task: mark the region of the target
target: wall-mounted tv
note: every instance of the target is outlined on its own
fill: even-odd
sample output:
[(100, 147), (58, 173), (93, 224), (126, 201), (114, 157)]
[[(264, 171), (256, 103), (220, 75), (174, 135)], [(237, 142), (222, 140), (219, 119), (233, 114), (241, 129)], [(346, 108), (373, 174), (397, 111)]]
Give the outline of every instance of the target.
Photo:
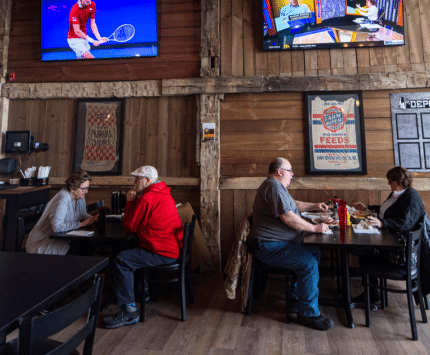
[(402, 0), (262, 0), (264, 41), (263, 47), (264, 51), (271, 51), (303, 49), (336, 48), (405, 45)]
[(5, 153), (27, 154), (30, 153), (31, 143), (31, 131), (5, 131)]
[(42, 61), (51, 61), (85, 59), (145, 57), (158, 56), (157, 0), (129, 0), (125, 1), (109, 0), (41, 0), (42, 23), (41, 28), (41, 47)]

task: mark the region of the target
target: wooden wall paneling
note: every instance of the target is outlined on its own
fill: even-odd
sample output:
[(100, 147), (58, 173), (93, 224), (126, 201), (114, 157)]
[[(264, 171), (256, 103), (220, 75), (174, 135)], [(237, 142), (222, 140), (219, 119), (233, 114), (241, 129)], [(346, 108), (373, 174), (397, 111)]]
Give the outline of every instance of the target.
[(253, 206), (257, 190), (246, 190), (246, 215), (248, 216), (252, 214), (253, 210)]
[(423, 53), (423, 57), (425, 65), (425, 70), (430, 72), (430, 18), (427, 13), (427, 11), (430, 7), (430, 0), (420, 0), (419, 3), (420, 11), (421, 31), (422, 41)]
[(302, 50), (294, 50), (296, 51), (292, 51), (292, 76), (305, 76), (305, 72), (304, 51)]
[(200, 63), (200, 50), (201, 44), (200, 37), (201, 15), (199, 0), (188, 0), (180, 3), (160, 2), (159, 11), (159, 31), (160, 47), (159, 56), (155, 58), (137, 58), (114, 60), (103, 60), (103, 65), (98, 61), (41, 62), (40, 57), (40, 2), (27, 0), (14, 0), (12, 8), (12, 27), (11, 40), (9, 48), (11, 54), (8, 65), (17, 75), (17, 82), (57, 82), (121, 80), (138, 80), (185, 77), (199, 77)]
[(157, 120), (159, 112), (159, 97), (154, 99), (148, 99), (148, 106), (147, 116), (148, 120), (147, 123), (148, 125), (147, 130), (146, 143), (147, 157), (147, 161), (144, 165), (149, 165), (157, 167), (157, 158), (158, 152), (157, 154), (158, 134), (158, 120)]
[[(367, 204), (370, 205), (381, 205), (383, 201), (381, 198), (381, 192), (379, 191), (369, 191), (369, 195)], [(362, 202), (366, 204), (363, 200)]]
[(309, 190), (299, 189), (297, 190), (295, 190), (295, 195), (294, 199), (298, 201), (306, 202), (309, 201)]
[(235, 234), (234, 219), (234, 190), (221, 190), (221, 238), (220, 242), (221, 248), (221, 258), (223, 266), (227, 260), (230, 252), (232, 248), (234, 241)]
[(318, 75), (318, 60), (317, 51), (315, 50), (309, 50), (304, 52), (305, 68), (305, 75), (308, 76), (314, 76)]
[(233, 63), (232, 52), (233, 51), (232, 46), (232, 0), (221, 0), (220, 3), (220, 28), (221, 48), (221, 76), (232, 76), (232, 67)]
[(167, 162), (167, 176), (181, 176), (182, 154), (184, 153), (181, 148), (181, 142), (182, 136), (181, 132), (184, 126), (183, 116), (186, 111), (186, 102), (180, 98), (170, 97), (169, 100), (168, 134), (168, 153), (166, 158)]
[(275, 51), (271, 52), (267, 52), (266, 54), (267, 58), (267, 76), (279, 76), (280, 70), (280, 64), (279, 53), (281, 52)]
[(240, 226), (242, 222), (247, 216), (247, 207), (246, 194), (246, 190), (234, 190), (233, 198), (234, 198), (233, 202), (234, 210), (234, 229), (235, 233), (236, 233)]
[(357, 190), (356, 193), (356, 202), (361, 202), (366, 205), (369, 204), (369, 191), (365, 190)]
[(357, 72), (357, 62), (356, 49), (354, 48), (349, 48), (345, 49), (342, 49), (343, 54), (344, 66), (344, 73), (348, 75), (349, 74), (356, 74)]
[(279, 55), (279, 71), (280, 71), (279, 75), (282, 76), (291, 76), (292, 74), (292, 56), (291, 52), (280, 52)]
[[(419, 0), (409, 0), (407, 2), (406, 23), (410, 32), (412, 35), (408, 35), (409, 44), (410, 64), (423, 64), (423, 47), (421, 27), (421, 22)], [(429, 13), (429, 9), (426, 10), (426, 12)]]
[(330, 50), (330, 57), (331, 71), (333, 75), (343, 75), (344, 73), (344, 64), (343, 51), (340, 49), (333, 49), (335, 50)]
[(242, 0), (233, 0), (232, 3), (232, 30), (231, 34), (232, 38), (232, 76), (244, 76), (244, 66), (243, 61), (244, 57), (243, 48), (244, 50), (243, 37), (243, 29), (242, 6)]
[(357, 58), (357, 69), (358, 73), (370, 73), (370, 57), (369, 48), (359, 48), (356, 50)]
[(398, 68), (397, 71), (407, 71), (411, 70), (410, 59), (409, 55), (410, 51), (409, 48), (410, 38), (414, 35), (412, 25), (408, 19), (408, 15), (410, 4), (408, 1), (402, 1), (403, 5), (403, 15), (404, 19), (403, 21), (404, 25), (405, 39), (405, 45), (396, 47), (396, 52)]
[(370, 65), (370, 72), (380, 73), (385, 71), (384, 60), (383, 53), (383, 49), (379, 47), (371, 47), (370, 49), (369, 47)]
[(316, 50), (317, 54), (318, 62), (318, 75), (327, 75), (331, 74), (330, 55), (330, 50), (328, 49), (318, 49), (320, 50)]
[(182, 152), (183, 160), (183, 164), (181, 164), (182, 169), (181, 176), (200, 176), (200, 173), (196, 164), (196, 145), (195, 138), (197, 134), (196, 129), (196, 115), (197, 117), (196, 96), (191, 96), (187, 97), (187, 101), (185, 119), (185, 125), (182, 138), (182, 142), (183, 148)]
[(243, 3), (243, 60), (244, 66), (243, 71), (245, 76), (255, 76), (255, 58), (254, 54), (256, 50), (255, 37), (254, 32), (259, 30), (256, 26), (256, 24), (254, 20), (256, 16), (254, 6), (253, 6), (255, 2), (245, 0)]
[(159, 104), (158, 117), (157, 116), (158, 122), (157, 149), (157, 167), (158, 173), (162, 176), (168, 176), (168, 156), (169, 148), (168, 150), (169, 140), (169, 115), (170, 97), (160, 97), (158, 100)]
[(397, 60), (396, 51), (395, 47), (384, 47), (383, 50), (383, 54), (385, 71), (388, 72), (396, 72), (397, 70)]

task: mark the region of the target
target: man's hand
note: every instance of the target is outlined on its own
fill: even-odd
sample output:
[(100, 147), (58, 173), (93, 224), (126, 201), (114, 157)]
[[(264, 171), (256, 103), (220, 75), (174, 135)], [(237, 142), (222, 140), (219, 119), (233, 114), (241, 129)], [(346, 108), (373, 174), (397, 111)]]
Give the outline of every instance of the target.
[(97, 215), (90, 217), (81, 222), (81, 223), (80, 227), (84, 227), (90, 225), (91, 225), (97, 221), (98, 219), (98, 213)]
[(127, 201), (131, 201), (135, 199), (137, 194), (137, 191), (134, 189), (128, 191), (126, 196), (127, 200)]
[(104, 37), (103, 37), (99, 39), (100, 44), (106, 43), (108, 40), (108, 38)]
[(327, 212), (329, 210), (327, 205), (325, 203), (321, 202), (321, 203), (316, 204), (316, 209), (322, 211)]
[(327, 233), (329, 229), (329, 226), (326, 224), (323, 223), (319, 224), (315, 226), (315, 231), (313, 232), (318, 233)]

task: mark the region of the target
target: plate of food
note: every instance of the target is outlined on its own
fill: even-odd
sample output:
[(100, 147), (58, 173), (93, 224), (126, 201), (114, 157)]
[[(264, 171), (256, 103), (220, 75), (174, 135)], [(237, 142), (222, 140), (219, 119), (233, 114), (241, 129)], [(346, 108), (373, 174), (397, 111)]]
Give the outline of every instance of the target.
[(329, 216), (316, 216), (318, 217), (314, 217), (310, 220), (315, 224), (318, 224), (323, 223), (327, 224), (329, 227), (333, 227), (338, 226), (338, 221)]
[(354, 213), (353, 211), (353, 216), (357, 218), (366, 218), (372, 215), (371, 214), (370, 212), (362, 211), (355, 211)]

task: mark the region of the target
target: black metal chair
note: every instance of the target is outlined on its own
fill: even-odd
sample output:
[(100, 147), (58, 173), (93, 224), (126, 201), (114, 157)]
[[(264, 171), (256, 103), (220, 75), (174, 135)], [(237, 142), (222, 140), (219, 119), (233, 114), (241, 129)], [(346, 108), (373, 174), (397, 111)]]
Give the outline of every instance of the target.
[[(366, 326), (370, 327), (370, 297), (369, 288), (374, 287), (382, 291), (381, 300), (386, 300), (386, 295), (387, 291), (397, 293), (407, 293), (410, 321), (413, 341), (418, 339), (415, 314), (413, 292), (418, 292), (421, 313), (423, 323), (427, 323), (427, 317), (424, 305), (424, 298), (421, 290), (420, 275), (420, 248), (422, 232), (422, 224), (415, 230), (411, 231), (407, 234), (405, 250), (405, 266), (399, 266), (389, 265), (374, 258), (370, 258), (364, 261), (360, 266), (364, 276), (365, 281), (366, 317)], [(387, 286), (387, 280), (405, 281), (406, 285), (406, 289), (391, 288)], [(375, 276), (382, 281), (379, 283), (369, 283), (369, 276)]]
[(47, 204), (45, 203), (27, 209), (19, 211), (16, 216), (17, 226), (17, 230), (15, 251), (17, 252), (21, 251), (25, 252), (25, 240), (26, 236), (35, 226), (42, 215), (44, 210)]
[[(141, 292), (140, 322), (144, 322), (145, 308), (145, 286), (147, 283), (151, 284), (179, 282), (181, 287), (181, 320), (186, 322), (186, 284), (187, 286), (190, 305), (194, 303), (194, 298), (192, 281), (191, 262), (193, 235), (196, 221), (196, 217), (194, 214), (191, 222), (184, 225), (184, 230), (183, 245), (180, 256), (177, 262), (173, 264), (155, 266), (142, 268), (138, 270), (141, 274), (140, 280)], [(170, 274), (172, 271), (175, 275), (170, 278), (166, 278), (166, 273)]]
[(248, 292), (248, 300), (247, 305), (245, 311), (246, 315), (252, 315), (252, 306), (254, 298), (259, 299), (264, 292), (267, 282), (269, 274), (284, 275), (285, 279), (285, 291), (286, 313), (286, 323), (290, 323), (290, 299), (292, 287), (290, 285), (290, 276), (293, 278), (295, 274), (294, 272), (288, 269), (280, 267), (275, 267), (264, 263), (259, 260), (254, 256), (252, 266), (251, 276), (250, 278)]
[[(104, 279), (104, 274), (99, 274), (95, 276), (94, 283), (83, 295), (60, 308), (53, 311), (45, 315), (31, 318), (21, 318), (19, 322), (19, 337), (6, 344), (4, 350), (6, 355), (19, 354), (17, 355), (68, 354), (80, 354), (75, 349), (84, 341), (83, 355), (88, 355), (92, 354), (95, 332), (96, 328)], [(65, 342), (59, 342), (47, 338), (66, 328), (87, 313), (89, 312), (86, 324)]]

